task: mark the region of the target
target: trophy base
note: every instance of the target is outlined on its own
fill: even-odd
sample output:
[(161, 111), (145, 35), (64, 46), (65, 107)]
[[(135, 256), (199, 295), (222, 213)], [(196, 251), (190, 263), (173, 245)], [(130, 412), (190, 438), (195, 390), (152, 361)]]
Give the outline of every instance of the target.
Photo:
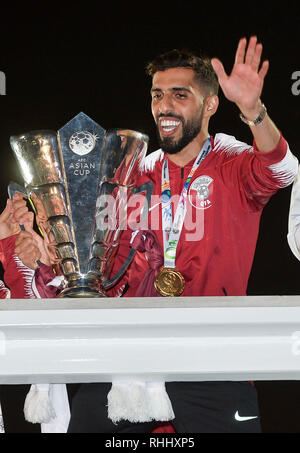
[(58, 297), (61, 298), (102, 298), (107, 297), (105, 293), (104, 292), (100, 292), (91, 288), (87, 287), (68, 287), (70, 288), (65, 288), (59, 295)]

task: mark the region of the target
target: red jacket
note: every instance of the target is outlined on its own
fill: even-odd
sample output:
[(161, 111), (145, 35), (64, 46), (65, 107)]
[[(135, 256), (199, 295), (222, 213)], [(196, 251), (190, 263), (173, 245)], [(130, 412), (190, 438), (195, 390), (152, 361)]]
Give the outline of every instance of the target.
[[(186, 218), (192, 219), (194, 223), (193, 230), (188, 230), (192, 225), (184, 224), (176, 255), (176, 266), (185, 279), (186, 285), (182, 296), (219, 296), (228, 295), (232, 296), (245, 295), (258, 235), (260, 218), (264, 206), (276, 191), (291, 184), (297, 173), (298, 162), (289, 149), (286, 141), (282, 137), (276, 149), (268, 153), (259, 152), (254, 143), (253, 147), (238, 141), (233, 137), (223, 134), (218, 134), (212, 138), (212, 150), (200, 165), (193, 177), (189, 186)], [(155, 230), (162, 250), (163, 242), (161, 217), (162, 213), (160, 201), (161, 189), (161, 173), (165, 155), (160, 149), (146, 157), (137, 184), (142, 184), (150, 180), (154, 186), (154, 196), (149, 217), (149, 227)], [(131, 265), (126, 275), (111, 292), (112, 295), (127, 283), (126, 297), (134, 296), (148, 266), (147, 262), (143, 254), (137, 252), (136, 259)], [(183, 168), (169, 161), (171, 195), (180, 195), (182, 189), (193, 164), (193, 160)], [(123, 231), (112, 275), (118, 270), (128, 253), (132, 230)], [(192, 235), (196, 230), (197, 225), (197, 235)]]

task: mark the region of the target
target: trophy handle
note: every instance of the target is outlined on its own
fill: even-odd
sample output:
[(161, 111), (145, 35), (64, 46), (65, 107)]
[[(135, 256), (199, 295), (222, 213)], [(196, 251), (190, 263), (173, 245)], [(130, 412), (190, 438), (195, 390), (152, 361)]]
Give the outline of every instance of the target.
[[(11, 181), (8, 185), (8, 195), (11, 200), (16, 193), (20, 193), (29, 201), (30, 205), (33, 210), (34, 214), (37, 215), (37, 211), (33, 201), (26, 189), (26, 188), (13, 181)], [(43, 234), (40, 230), (40, 232), (43, 237)]]
[(10, 181), (8, 185), (8, 195), (11, 200), (16, 193), (20, 193), (25, 196), (23, 197), (29, 198), (28, 194), (25, 188), (26, 187), (24, 187), (13, 181)]
[[(138, 187), (132, 188), (131, 191), (134, 194), (145, 192), (146, 199), (146, 203), (144, 205), (142, 209), (141, 218), (142, 225), (147, 219), (153, 191), (153, 184), (150, 180), (148, 182)], [(115, 284), (116, 284), (126, 271), (133, 259), (135, 255), (136, 251), (132, 246), (131, 249), (125, 261), (117, 273), (109, 280), (101, 284), (105, 290), (111, 288)], [(147, 209), (144, 209), (146, 205)]]

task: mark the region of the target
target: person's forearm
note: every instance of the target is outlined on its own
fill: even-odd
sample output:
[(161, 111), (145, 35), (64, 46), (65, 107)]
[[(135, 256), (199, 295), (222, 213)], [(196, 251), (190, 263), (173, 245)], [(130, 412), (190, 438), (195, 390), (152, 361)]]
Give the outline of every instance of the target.
[[(261, 123), (255, 126), (249, 126), (253, 134), (256, 145), (258, 150), (262, 152), (269, 152), (275, 149), (279, 142), (281, 136), (280, 132), (274, 123), (268, 115), (267, 112), (264, 118)], [(262, 110), (262, 102), (259, 100), (256, 107), (250, 111), (246, 111), (239, 107), (241, 112), (247, 120), (253, 121), (257, 118)]]

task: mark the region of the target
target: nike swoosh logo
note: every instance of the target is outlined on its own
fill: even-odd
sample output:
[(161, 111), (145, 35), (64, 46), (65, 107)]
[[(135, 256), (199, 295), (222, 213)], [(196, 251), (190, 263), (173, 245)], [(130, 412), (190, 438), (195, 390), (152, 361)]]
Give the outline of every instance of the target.
[(240, 422), (247, 421), (258, 418), (258, 416), (244, 416), (244, 417), (239, 415), (238, 411), (237, 411), (234, 416), (235, 420)]

